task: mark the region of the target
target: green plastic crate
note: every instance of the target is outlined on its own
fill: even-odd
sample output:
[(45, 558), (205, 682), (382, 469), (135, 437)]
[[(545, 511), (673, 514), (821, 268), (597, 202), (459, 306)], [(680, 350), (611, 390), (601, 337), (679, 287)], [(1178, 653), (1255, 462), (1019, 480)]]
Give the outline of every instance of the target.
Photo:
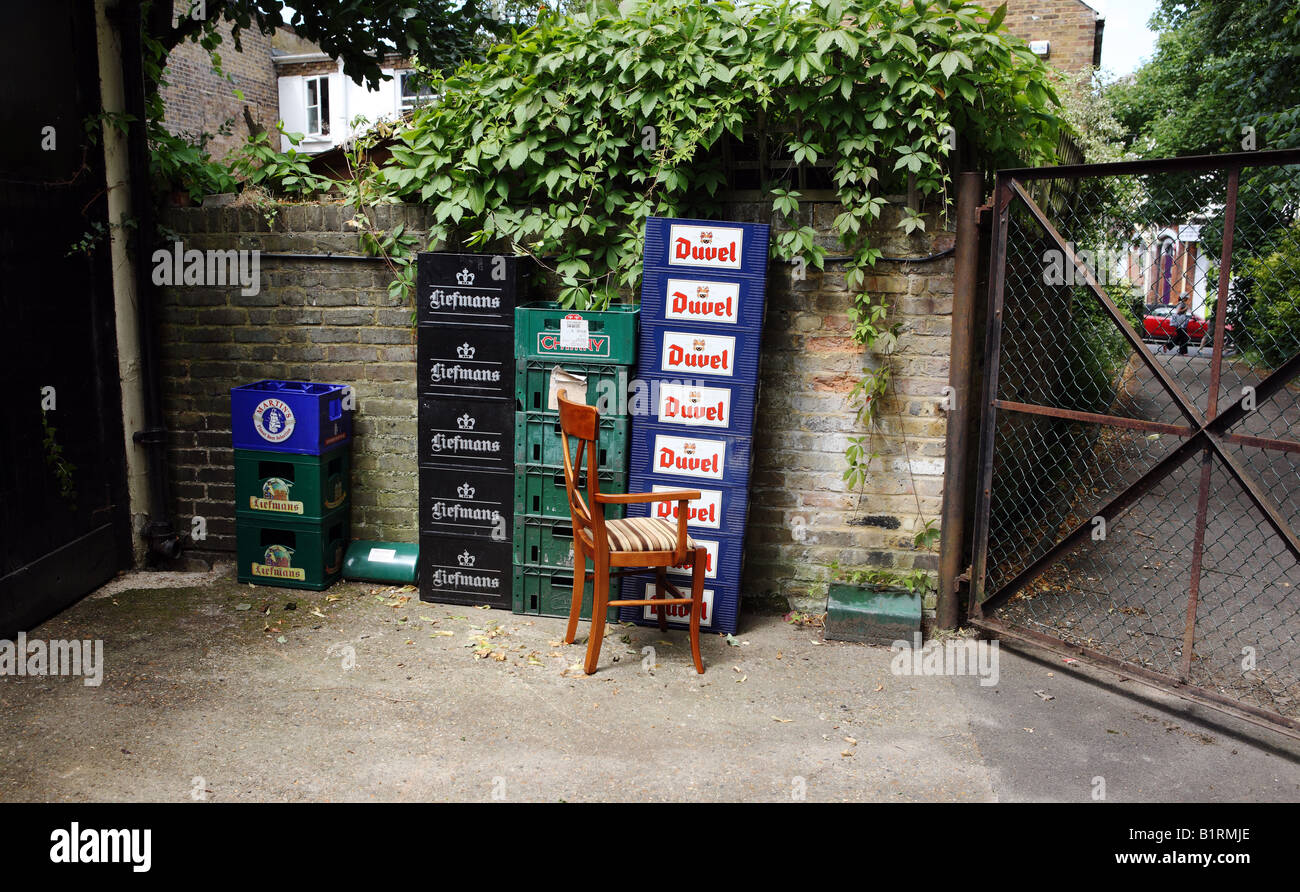
[[(638, 305), (616, 304), (603, 311), (564, 309), (554, 302), (541, 302), (517, 306), (515, 312), (515, 359), (538, 359), (562, 362), (572, 360), (630, 365), (634, 362), (637, 335)], [(585, 349), (561, 348), (561, 320), (575, 315), (586, 320), (588, 328), (588, 342)]]
[(628, 366), (608, 363), (583, 364), (569, 361), (561, 362), (537, 360), (519, 361), (516, 366), (516, 409), (520, 411), (547, 411), (550, 375), (555, 365), (561, 365), (566, 371), (586, 377), (587, 383), (586, 403), (596, 407), (602, 416), (627, 416), (630, 375)]
[[(515, 418), (515, 465), (538, 464), (563, 467), (564, 453), (558, 412), (517, 412)], [(627, 417), (603, 416), (599, 420), (599, 427), (597, 445), (599, 470), (626, 471), (628, 457), (630, 422)], [(576, 452), (577, 446), (571, 441), (571, 458)], [(582, 466), (586, 467), (587, 457), (584, 451)]]
[[(562, 467), (525, 465), (517, 465), (515, 472), (515, 517), (527, 515), (569, 520), (571, 516), (568, 503)], [(599, 471), (599, 492), (606, 493), (625, 493), (627, 489), (627, 474), (622, 471)], [(605, 515), (606, 519), (624, 518), (626, 505), (605, 505)], [(586, 499), (585, 474), (578, 479)]]
[(556, 568), (572, 568), (574, 559), (574, 533), (571, 520), (533, 516), (516, 517), (514, 529), (514, 564), (519, 565), (529, 565)]
[(324, 590), (340, 578), (349, 537), (349, 517), (347, 507), (342, 507), (319, 521), (301, 521), (284, 518), (238, 517), (236, 527), (239, 582), (300, 589)]
[(304, 455), (271, 451), (236, 449), (234, 453), (235, 473), (236, 511), (238, 515), (253, 517), (278, 516), (304, 520), (317, 520), (346, 505), (349, 493), (350, 447), (346, 444), (321, 455)]
[[(521, 565), (515, 565), (513, 569), (513, 593), (512, 612), (516, 614), (568, 618), (572, 598), (573, 570)], [(588, 581), (585, 585), (580, 618), (585, 621), (590, 620), (592, 601), (592, 582)], [(617, 608), (608, 608), (606, 621), (617, 622)], [(616, 599), (618, 588), (611, 583), (610, 599)]]

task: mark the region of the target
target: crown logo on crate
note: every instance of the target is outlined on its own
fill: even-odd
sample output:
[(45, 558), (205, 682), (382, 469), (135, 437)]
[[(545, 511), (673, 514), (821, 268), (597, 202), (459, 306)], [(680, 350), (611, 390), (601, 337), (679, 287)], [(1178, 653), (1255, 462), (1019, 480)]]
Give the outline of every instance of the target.
[(467, 480), (458, 487), (457, 492), (459, 497), (465, 499), (469, 499), (474, 497), (476, 490)]
[(465, 286), (473, 285), (475, 280), (475, 274), (470, 272), (467, 268), (456, 274), (457, 284)]
[(476, 348), (470, 345), (467, 342), (456, 348), (457, 356), (462, 359), (471, 359), (475, 356)]
[(693, 455), (696, 451), (697, 447), (696, 443), (692, 442), (685, 442), (683, 445), (683, 451), (688, 455)]
[(710, 231), (702, 231), (699, 237), (701, 244), (706, 245), (711, 244), (713, 237), (713, 233)]
[(705, 338), (694, 338), (692, 344), (694, 351), (699, 352), (704, 351), (706, 344)]
[(698, 390), (692, 390), (688, 392), (688, 398), (691, 403), (699, 403), (701, 399), (701, 392)]
[(709, 286), (705, 285), (699, 285), (697, 288), (697, 296), (702, 299), (707, 299), (709, 292)]
[(465, 549), (457, 558), (459, 565), (465, 567), (473, 567), (476, 562), (476, 557), (466, 550)]
[(457, 424), (459, 429), (464, 430), (473, 430), (475, 427), (476, 419), (467, 413), (457, 418)]

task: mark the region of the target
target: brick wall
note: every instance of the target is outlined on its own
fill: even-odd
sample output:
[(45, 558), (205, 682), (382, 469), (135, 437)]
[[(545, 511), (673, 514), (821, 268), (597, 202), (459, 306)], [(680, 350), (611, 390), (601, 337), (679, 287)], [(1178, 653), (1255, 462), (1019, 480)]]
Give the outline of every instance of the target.
[[(1051, 45), (1047, 61), (1054, 67), (1064, 72), (1073, 73), (1089, 70), (1093, 67), (1098, 12), (1081, 0), (1006, 0), (1007, 13), (1002, 26), (1012, 34), (1026, 41), (1049, 40)], [(974, 0), (981, 6), (992, 12), (1003, 4), (1003, 0)]]
[[(254, 28), (241, 31), (242, 52), (236, 52), (229, 23), (224, 22), (218, 27), (224, 41), (218, 49), (223, 69), (233, 80), (228, 80), (213, 71), (209, 54), (195, 42), (184, 41), (170, 51), (164, 77), (168, 84), (162, 91), (165, 125), (170, 132), (194, 137), (204, 132), (214, 136), (207, 146), (214, 158), (223, 158), (232, 149), (242, 144), (250, 135), (242, 112), (246, 105), (253, 120), (269, 131), (274, 129), (280, 119), (277, 77), (271, 54), (271, 39)], [(220, 135), (218, 131), (228, 120), (231, 124), (229, 135)], [(234, 95), (236, 88), (244, 92), (242, 101)], [(188, 5), (184, 0), (177, 0), (177, 6)]]
[[(823, 608), (830, 564), (933, 568), (936, 557), (913, 549), (918, 500), (924, 517), (939, 518), (945, 421), (937, 406), (948, 375), (952, 260), (948, 257), (923, 264), (879, 263), (870, 286), (889, 298), (904, 326), (894, 377), (897, 393), (882, 410), (887, 437), (876, 445), (882, 454), (863, 493), (848, 492), (842, 478), (846, 440), (856, 432), (846, 398), (866, 357), (850, 336), (850, 299), (839, 263), (792, 282), (792, 266), (774, 263), (770, 276), (744, 590), (747, 598), (784, 598), (803, 610)], [(160, 329), (174, 509), (181, 525), (197, 514), (206, 518), (209, 537), (200, 551), (234, 551), (233, 478), (228, 389), (263, 377), (351, 383), (356, 393), (352, 520), (354, 537), (416, 541), (414, 334), (408, 305), (387, 295), (388, 268), (373, 261), (290, 260), (262, 257), (261, 292), (245, 296), (236, 288), (191, 286), (162, 288)], [(171, 209), (166, 223), (180, 234), (186, 248), (298, 253), (355, 252), (356, 235), (344, 226), (350, 207), (284, 205), (270, 224), (259, 211), (235, 208)], [(880, 246), (891, 256), (921, 256), (952, 246), (952, 237), (931, 218), (928, 236), (903, 237), (890, 211)], [(831, 253), (839, 251), (829, 229), (838, 208), (830, 203), (805, 206), (805, 215)], [(374, 210), (380, 227), (402, 221), (417, 232), (425, 226), (424, 208), (387, 206)], [(767, 222), (764, 205), (740, 203), (724, 212), (732, 219)]]

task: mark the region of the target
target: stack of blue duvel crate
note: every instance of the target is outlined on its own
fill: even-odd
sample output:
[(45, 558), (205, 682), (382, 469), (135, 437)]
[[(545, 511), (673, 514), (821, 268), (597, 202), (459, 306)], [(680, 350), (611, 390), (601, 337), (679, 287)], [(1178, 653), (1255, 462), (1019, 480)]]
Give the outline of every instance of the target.
[(265, 380), (231, 389), (231, 402), (235, 473), (238, 580), (242, 582), (322, 591), (340, 578), (349, 537), (351, 417), (351, 392), (345, 385), (273, 380)]
[[(649, 414), (633, 416), (629, 486), (631, 492), (698, 489), (702, 499), (688, 504), (688, 532), (708, 553), (702, 627), (717, 632), (736, 632), (756, 405), (769, 238), (768, 225), (651, 218), (646, 223), (637, 375), (649, 388)], [(623, 597), (641, 599), (653, 596), (653, 573), (623, 577)], [(630, 505), (628, 516), (656, 516), (676, 521), (677, 503), (658, 502)], [(620, 618), (639, 623), (658, 623), (653, 608), (624, 607)], [(669, 570), (679, 588), (689, 585), (689, 568)], [(689, 608), (670, 609), (670, 620), (681, 626), (689, 619)]]
[(514, 375), (512, 328), (519, 281), (518, 259), (507, 255), (423, 253), (417, 259), (417, 331), (419, 510), (419, 592), (424, 601), (509, 608), (511, 599), (513, 479)]

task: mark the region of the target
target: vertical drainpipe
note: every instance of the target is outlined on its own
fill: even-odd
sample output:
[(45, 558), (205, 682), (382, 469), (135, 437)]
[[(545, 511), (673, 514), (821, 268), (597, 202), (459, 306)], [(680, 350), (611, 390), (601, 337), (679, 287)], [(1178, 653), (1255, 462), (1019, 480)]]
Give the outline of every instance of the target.
[[(145, 428), (146, 415), (134, 262), (129, 250), (129, 232), (122, 224), (131, 217), (132, 204), (126, 136), (105, 119), (101, 125), (105, 162), (112, 281), (118, 368), (121, 384), (121, 408), (124, 431), (128, 509), (131, 523), (133, 563), (138, 567), (145, 562), (148, 550), (144, 535), (148, 519), (150, 487), (145, 450), (135, 442), (134, 435)], [(101, 107), (105, 113), (120, 114), (126, 112), (121, 65), (121, 43), (108, 15), (108, 0), (95, 0), (94, 7), (96, 21)]]
[(972, 403), (973, 346), (979, 235), (977, 213), (982, 191), (982, 176), (976, 171), (964, 171), (958, 176), (950, 370), (949, 384), (952, 389), (947, 419), (945, 466), (939, 565), (939, 589), (936, 601), (936, 626), (940, 629), (956, 629), (961, 615), (958, 579), (965, 570), (965, 524), (968, 489), (965, 471)]

